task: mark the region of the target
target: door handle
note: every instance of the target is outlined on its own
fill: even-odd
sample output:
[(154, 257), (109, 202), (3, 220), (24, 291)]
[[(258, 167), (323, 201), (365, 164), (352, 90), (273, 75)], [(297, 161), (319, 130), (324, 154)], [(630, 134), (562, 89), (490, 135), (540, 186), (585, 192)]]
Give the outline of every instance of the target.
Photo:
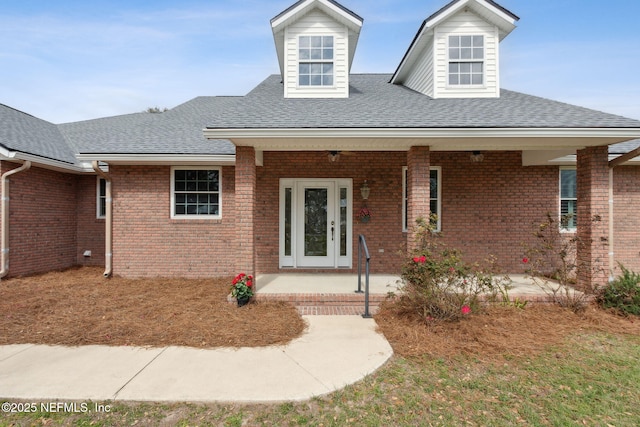
[(335, 222), (333, 221), (331, 221), (331, 238), (333, 242), (334, 240), (334, 232), (335, 230), (334, 226)]

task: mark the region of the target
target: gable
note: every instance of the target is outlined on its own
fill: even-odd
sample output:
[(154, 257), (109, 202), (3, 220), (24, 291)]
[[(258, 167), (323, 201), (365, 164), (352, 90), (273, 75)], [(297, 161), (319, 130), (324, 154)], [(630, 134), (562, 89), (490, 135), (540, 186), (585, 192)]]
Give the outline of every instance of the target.
[[(515, 28), (515, 22), (520, 19), (492, 1), (478, 0), (455, 0), (424, 21), (392, 78), (391, 83), (403, 85), (431, 97), (438, 98), (495, 97), (500, 96), (499, 65), (499, 42)], [(481, 40), (482, 56), (479, 60), (472, 61), (461, 59), (454, 61), (450, 60), (450, 42), (459, 42), (460, 37), (475, 36)], [(474, 72), (480, 81), (472, 83), (452, 82), (452, 70), (450, 66), (456, 67), (474, 67)], [(470, 78), (472, 73), (458, 68), (458, 72), (467, 74), (463, 77)]]
[[(284, 96), (294, 98), (318, 97), (327, 98), (344, 98), (349, 96), (349, 73), (363, 21), (360, 17), (334, 1), (328, 0), (305, 0), (297, 3), (271, 20), (271, 24), (284, 87)], [(322, 43), (328, 43), (324, 47), (330, 56), (320, 58), (305, 56), (303, 50), (310, 41)], [(325, 52), (324, 48), (313, 52)]]

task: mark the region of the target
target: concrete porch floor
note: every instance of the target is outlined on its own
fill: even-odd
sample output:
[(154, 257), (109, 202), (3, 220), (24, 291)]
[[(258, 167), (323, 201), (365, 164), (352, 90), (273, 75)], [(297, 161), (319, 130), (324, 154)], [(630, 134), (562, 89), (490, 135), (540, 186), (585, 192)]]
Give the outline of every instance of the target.
[[(358, 274), (312, 273), (285, 273), (283, 274), (266, 274), (258, 275), (256, 279), (256, 290), (258, 294), (352, 294), (358, 287)], [(520, 274), (509, 275), (511, 282), (508, 292), (510, 296), (544, 296), (548, 295), (530, 277)], [(370, 279), (370, 294), (386, 295), (390, 292), (397, 292), (401, 276), (391, 275), (371, 274)], [(364, 291), (365, 279), (363, 275), (362, 280), (362, 290)]]
[[(284, 274), (266, 274), (258, 275), (256, 279), (256, 294), (255, 298), (259, 301), (285, 301), (294, 305), (302, 315), (352, 315), (364, 313), (364, 294), (355, 293), (358, 286), (358, 274), (314, 273), (286, 273)], [(529, 277), (519, 274), (509, 275), (511, 282), (508, 291), (509, 297), (512, 301), (516, 299), (534, 302), (548, 302), (550, 298), (550, 292), (546, 292)], [(376, 314), (379, 305), (386, 297), (389, 292), (397, 292), (400, 280), (400, 276), (372, 274), (370, 278), (370, 314)], [(362, 290), (366, 289), (364, 276), (362, 282)]]

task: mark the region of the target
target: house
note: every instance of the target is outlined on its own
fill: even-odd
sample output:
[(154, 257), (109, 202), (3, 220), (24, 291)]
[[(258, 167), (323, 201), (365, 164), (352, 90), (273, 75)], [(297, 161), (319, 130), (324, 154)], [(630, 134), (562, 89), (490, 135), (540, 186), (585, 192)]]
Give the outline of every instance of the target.
[[(518, 17), (492, 0), (454, 0), (425, 20), (393, 74), (354, 74), (350, 71), (364, 19), (334, 0), (301, 0), (270, 20), (281, 73), (268, 77), (244, 97), (198, 97), (161, 114), (142, 113), (55, 125), (4, 106), (0, 107), (0, 152), (3, 187), (3, 275), (23, 275), (80, 264), (105, 264), (105, 273), (132, 277), (161, 276), (199, 277), (229, 275), (239, 271), (262, 273), (355, 271), (358, 236), (364, 234), (372, 254), (372, 273), (398, 273), (403, 251), (413, 247), (411, 228), (417, 218), (437, 213), (437, 227), (450, 245), (460, 248), (471, 261), (493, 254), (507, 271), (522, 272), (522, 242), (531, 242), (531, 224), (551, 215), (575, 214), (562, 224), (563, 232), (581, 237), (579, 281), (586, 285), (604, 281), (618, 262), (640, 270), (640, 219), (635, 215), (640, 202), (640, 121), (612, 115), (504, 89), (500, 83), (500, 42), (515, 29)], [(363, 207), (371, 213), (369, 222), (359, 218)]]

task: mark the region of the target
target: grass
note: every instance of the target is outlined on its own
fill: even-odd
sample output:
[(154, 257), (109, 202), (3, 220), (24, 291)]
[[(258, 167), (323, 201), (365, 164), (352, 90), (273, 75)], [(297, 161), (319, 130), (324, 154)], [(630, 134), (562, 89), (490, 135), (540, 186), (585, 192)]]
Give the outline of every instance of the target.
[(405, 358), (397, 355), (382, 369), (360, 382), (325, 397), (311, 399), (307, 402), (258, 405), (133, 404), (108, 402), (111, 406), (111, 413), (61, 414), (3, 414), (1, 426), (121, 425), (304, 426), (387, 426), (391, 425), (476, 426), (567, 426), (576, 425), (624, 427), (640, 425), (640, 413), (636, 407), (640, 397), (640, 337), (633, 335), (582, 332), (568, 337), (563, 344), (550, 347), (534, 357), (507, 357), (500, 363), (488, 363), (472, 356), (448, 358)]

